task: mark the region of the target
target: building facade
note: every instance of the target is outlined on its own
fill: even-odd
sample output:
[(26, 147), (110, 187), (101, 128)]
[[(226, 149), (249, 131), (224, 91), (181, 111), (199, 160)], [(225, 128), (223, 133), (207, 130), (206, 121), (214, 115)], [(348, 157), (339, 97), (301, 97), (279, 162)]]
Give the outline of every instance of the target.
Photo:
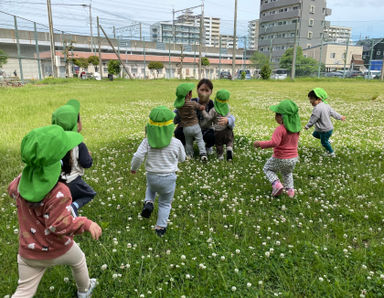
[(331, 10), (327, 8), (325, 0), (260, 0), (260, 16), (259, 39), (258, 47), (259, 51), (271, 57), (271, 61), (275, 63), (279, 62), (280, 58), (287, 49), (293, 46), (296, 40), (297, 44), (303, 48), (309, 48), (319, 44), (324, 36), (324, 28), (330, 25), (325, 21), (325, 17), (331, 15)]
[(383, 60), (384, 58), (384, 38), (374, 38), (370, 39), (366, 39), (358, 41), (357, 44), (363, 46), (363, 50), (362, 57), (364, 61), (365, 64), (368, 65), (370, 64), (370, 59), (375, 60)]
[[(221, 39), (221, 48), (233, 48), (233, 39), (234, 41), (233, 35), (222, 35), (224, 34), (220, 35)], [(238, 49), (239, 38), (237, 36), (236, 39), (236, 49)]]
[(193, 45), (200, 44), (200, 28), (194, 24), (182, 23), (175, 22), (174, 24), (171, 22), (159, 22), (154, 24), (150, 26), (151, 40), (153, 41), (163, 43), (169, 43), (184, 44)]
[(335, 26), (331, 25), (332, 26), (326, 27), (324, 29), (324, 39), (328, 42), (343, 43), (345, 44), (351, 37), (351, 31), (352, 29), (348, 27), (339, 26)]
[(258, 20), (253, 20), (248, 22), (248, 48), (251, 50), (257, 50), (258, 48), (259, 29), (259, 20), (257, 19)]

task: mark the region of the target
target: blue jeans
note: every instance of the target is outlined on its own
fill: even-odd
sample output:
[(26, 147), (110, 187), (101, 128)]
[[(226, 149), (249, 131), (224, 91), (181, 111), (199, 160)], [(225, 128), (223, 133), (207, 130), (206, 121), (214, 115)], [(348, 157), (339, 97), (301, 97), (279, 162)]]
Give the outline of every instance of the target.
[(158, 216), (156, 225), (160, 227), (167, 227), (167, 221), (169, 217), (172, 202), (175, 190), (177, 177), (175, 173), (171, 173), (165, 176), (151, 173), (147, 173), (147, 187), (145, 197), (145, 202), (151, 201), (153, 204), (157, 193), (159, 197), (158, 202)]
[(329, 153), (333, 153), (334, 151), (330, 143), (329, 144), (329, 139), (331, 136), (333, 132), (333, 130), (331, 130), (327, 132), (322, 132), (314, 131), (313, 134), (314, 137), (321, 140), (321, 143), (322, 145)]

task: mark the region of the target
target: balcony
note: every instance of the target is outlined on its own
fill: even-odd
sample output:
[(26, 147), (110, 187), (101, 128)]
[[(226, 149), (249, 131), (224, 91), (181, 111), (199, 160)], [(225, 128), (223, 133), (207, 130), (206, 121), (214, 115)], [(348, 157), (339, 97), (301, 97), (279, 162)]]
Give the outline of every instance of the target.
[(286, 25), (276, 26), (264, 29), (260, 28), (259, 34), (262, 35), (271, 33), (275, 33), (291, 31), (295, 31), (296, 27), (296, 24), (290, 24)]
[(262, 12), (265, 10), (273, 9), (275, 8), (284, 7), (296, 4), (300, 4), (300, 0), (286, 0), (284, 1), (280, 1), (264, 4), (261, 5), (260, 10)]
[(300, 14), (300, 9), (296, 9), (298, 10), (289, 11), (287, 12), (277, 13), (273, 15), (269, 15), (263, 16), (260, 17), (260, 23), (274, 21), (282, 19), (299, 18)]
[[(282, 45), (293, 44), (294, 42), (294, 37), (290, 38), (290, 37), (288, 38), (276, 38), (272, 39), (272, 45)], [(263, 40), (259, 40), (258, 46), (260, 47), (265, 46), (270, 46), (271, 44), (271, 39), (267, 39)]]

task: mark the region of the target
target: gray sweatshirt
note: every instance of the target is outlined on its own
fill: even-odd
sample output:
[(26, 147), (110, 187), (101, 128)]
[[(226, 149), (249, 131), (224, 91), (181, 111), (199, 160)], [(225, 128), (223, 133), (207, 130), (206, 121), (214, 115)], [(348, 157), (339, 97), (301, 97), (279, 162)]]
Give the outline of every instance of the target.
[(322, 102), (315, 106), (312, 112), (312, 114), (308, 122), (305, 127), (309, 128), (315, 125), (315, 131), (322, 132), (326, 132), (332, 130), (333, 130), (333, 126), (332, 122), (330, 118), (331, 116), (337, 120), (341, 120), (341, 115), (336, 112), (331, 108), (329, 104), (326, 104)]

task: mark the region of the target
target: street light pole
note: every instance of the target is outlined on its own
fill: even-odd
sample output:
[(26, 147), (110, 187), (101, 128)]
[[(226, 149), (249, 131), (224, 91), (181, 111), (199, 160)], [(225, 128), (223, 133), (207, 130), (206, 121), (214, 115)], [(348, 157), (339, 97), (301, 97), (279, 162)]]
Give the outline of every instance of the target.
[(47, 0), (48, 19), (49, 23), (49, 32), (50, 42), (51, 62), (51, 69), (52, 75), (53, 77), (57, 77), (56, 69), (55, 52), (54, 36), (53, 27), (52, 17), (51, 2), (50, 0)]
[(236, 35), (237, 17), (237, 0), (235, 0), (234, 25), (233, 43), (233, 47), (232, 62), (232, 80), (234, 80), (235, 74), (236, 50)]

